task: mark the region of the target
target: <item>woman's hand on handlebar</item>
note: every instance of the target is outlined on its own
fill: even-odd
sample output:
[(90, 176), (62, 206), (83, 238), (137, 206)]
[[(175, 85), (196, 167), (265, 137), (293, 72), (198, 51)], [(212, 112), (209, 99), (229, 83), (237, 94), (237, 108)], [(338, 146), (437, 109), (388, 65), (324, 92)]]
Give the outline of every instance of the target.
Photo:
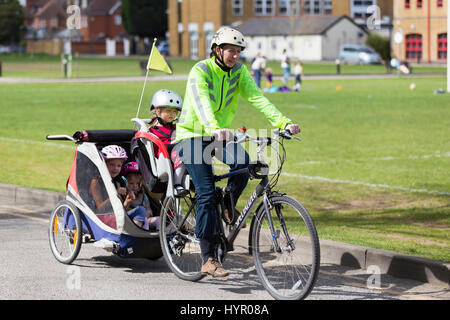
[(288, 124), (285, 128), (285, 130), (289, 131), (292, 135), (298, 134), (300, 131), (300, 126), (299, 128), (298, 124)]

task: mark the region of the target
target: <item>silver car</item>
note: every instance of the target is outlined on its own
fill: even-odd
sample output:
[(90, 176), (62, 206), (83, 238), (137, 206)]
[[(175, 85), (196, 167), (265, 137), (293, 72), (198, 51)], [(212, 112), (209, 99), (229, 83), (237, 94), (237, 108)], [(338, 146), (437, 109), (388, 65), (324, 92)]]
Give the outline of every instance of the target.
[(380, 64), (382, 60), (380, 56), (373, 48), (363, 45), (341, 45), (340, 51), (338, 59), (343, 63), (348, 63), (369, 64)]

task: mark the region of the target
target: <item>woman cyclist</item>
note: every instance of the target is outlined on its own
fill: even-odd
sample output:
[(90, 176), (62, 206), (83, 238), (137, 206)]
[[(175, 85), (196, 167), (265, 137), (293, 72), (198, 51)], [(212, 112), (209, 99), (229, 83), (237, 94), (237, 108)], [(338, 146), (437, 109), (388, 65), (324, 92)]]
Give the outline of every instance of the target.
[[(195, 232), (200, 241), (200, 246), (203, 262), (201, 272), (216, 277), (224, 277), (229, 274), (217, 260), (215, 253), (216, 244), (214, 238), (216, 223), (215, 211), (217, 206), (213, 169), (211, 160), (214, 148), (210, 145), (220, 143), (220, 150), (214, 155), (230, 167), (230, 172), (247, 167), (250, 161), (249, 156), (242, 146), (235, 144), (224, 145), (230, 137), (229, 128), (236, 113), (236, 108), (239, 94), (248, 101), (268, 119), (274, 127), (290, 130), (292, 134), (296, 134), (300, 131), (299, 127), (281, 113), (263, 94), (254, 81), (246, 66), (238, 62), (240, 54), (246, 47), (245, 39), (239, 31), (224, 26), (218, 30), (214, 36), (211, 45), (211, 58), (198, 62), (191, 70), (189, 74), (182, 110), (178, 124), (175, 142), (179, 142), (177, 147), (180, 156), (194, 184), (197, 196), (196, 228)], [(232, 191), (233, 199), (235, 204), (247, 184), (249, 178), (248, 174), (240, 174), (229, 178), (228, 185)], [(216, 140), (211, 140), (212, 135)]]

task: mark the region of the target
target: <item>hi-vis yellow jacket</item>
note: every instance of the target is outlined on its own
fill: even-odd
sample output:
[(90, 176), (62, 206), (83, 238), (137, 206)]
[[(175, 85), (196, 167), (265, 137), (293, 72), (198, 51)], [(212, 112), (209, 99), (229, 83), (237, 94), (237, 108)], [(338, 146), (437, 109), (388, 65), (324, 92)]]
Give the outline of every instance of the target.
[(207, 136), (211, 136), (214, 131), (218, 129), (229, 128), (235, 115), (239, 94), (248, 101), (257, 109), (262, 112), (271, 123), (275, 127), (283, 129), (288, 124), (293, 123), (291, 120), (282, 115), (280, 111), (265, 97), (254, 81), (246, 66), (238, 62), (235, 65), (229, 72), (225, 72), (217, 65), (212, 56), (212, 58), (201, 61), (194, 66), (189, 74), (182, 110), (177, 126), (175, 142), (195, 137)]

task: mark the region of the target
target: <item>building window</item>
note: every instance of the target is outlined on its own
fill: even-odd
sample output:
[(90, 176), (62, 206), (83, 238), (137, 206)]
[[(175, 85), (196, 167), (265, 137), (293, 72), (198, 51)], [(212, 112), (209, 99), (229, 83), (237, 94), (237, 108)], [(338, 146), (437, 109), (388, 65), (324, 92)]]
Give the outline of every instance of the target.
[(303, 3), (303, 12), (306, 14), (331, 14), (332, 12), (332, 1), (330, 0), (319, 0), (321, 1), (315, 0), (305, 0)]
[(438, 8), (442, 8), (443, 6), (443, 0), (437, 0), (437, 6)]
[(243, 16), (243, 1), (241, 0), (232, 0), (232, 12), (233, 16)]
[(276, 0), (255, 0), (254, 3), (255, 16), (269, 16), (274, 14), (274, 1)]
[(205, 57), (209, 57), (209, 56), (211, 52), (211, 44), (214, 34), (214, 23), (212, 22), (205, 22), (203, 26), (203, 28), (205, 36)]
[(188, 26), (189, 37), (190, 49), (190, 58), (194, 60), (199, 58), (198, 57), (198, 40), (199, 36), (198, 31), (198, 24), (196, 23), (189, 23)]
[(285, 16), (298, 15), (299, 11), (299, 0), (279, 0), (279, 11), (280, 15)]
[(114, 17), (114, 21), (115, 25), (119, 26), (122, 25), (122, 19), (121, 15), (115, 15)]
[(420, 34), (410, 34), (406, 35), (406, 43), (405, 41), (406, 49), (406, 59), (409, 60), (417, 60), (419, 61), (422, 57), (422, 35)]
[(405, 8), (409, 9), (410, 7), (410, 0), (405, 0), (404, 4)]
[(369, 6), (376, 5), (376, 0), (352, 0), (351, 2), (350, 15), (352, 18), (359, 18), (361, 19), (370, 17), (372, 14), (367, 13), (367, 9)]
[(422, 8), (423, 5), (423, 1), (421, 0), (417, 0), (417, 8)]
[(447, 33), (443, 33), (438, 35), (438, 60), (447, 60), (447, 49), (448, 44)]

